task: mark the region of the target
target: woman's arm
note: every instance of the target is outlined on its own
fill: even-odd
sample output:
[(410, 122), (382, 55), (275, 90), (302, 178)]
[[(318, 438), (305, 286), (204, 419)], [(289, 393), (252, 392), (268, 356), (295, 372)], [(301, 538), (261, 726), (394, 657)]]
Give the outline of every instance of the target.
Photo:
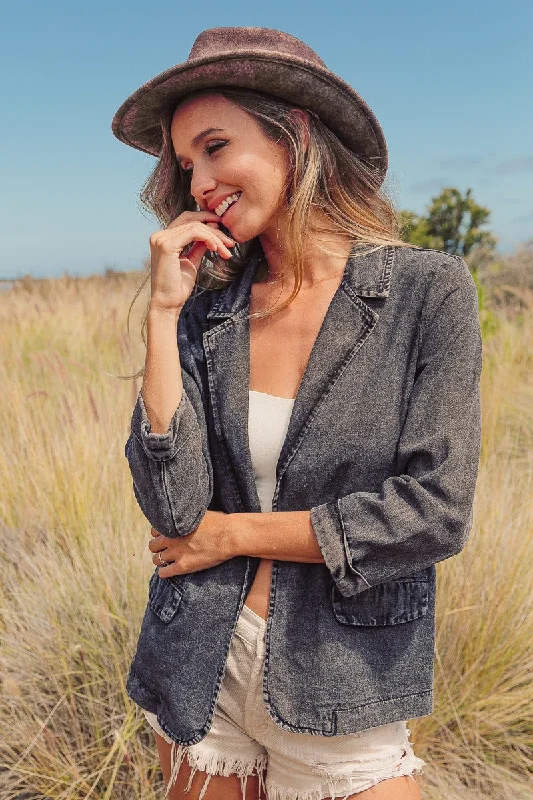
[(230, 557), (243, 555), (261, 558), (306, 563), (325, 563), (312, 526), (309, 511), (287, 511), (283, 512), (241, 513), (227, 514), (224, 523), (227, 546)]
[(131, 432), (124, 449), (132, 476), (135, 497), (146, 518), (158, 532), (169, 537), (186, 536), (199, 525), (211, 501), (213, 489), (213, 472), (208, 446), (204, 407), (199, 388), (200, 382), (194, 360), (190, 354), (186, 329), (186, 310), (193, 297), (186, 302), (180, 314), (175, 317), (165, 312), (154, 314), (150, 310), (147, 321), (147, 353), (143, 386), (131, 417)]
[(177, 342), (177, 330), (180, 311), (173, 312), (158, 308), (149, 309), (147, 319), (147, 349), (143, 381), (141, 393), (153, 434), (167, 434), (172, 417), (181, 401), (183, 391), (180, 358)]

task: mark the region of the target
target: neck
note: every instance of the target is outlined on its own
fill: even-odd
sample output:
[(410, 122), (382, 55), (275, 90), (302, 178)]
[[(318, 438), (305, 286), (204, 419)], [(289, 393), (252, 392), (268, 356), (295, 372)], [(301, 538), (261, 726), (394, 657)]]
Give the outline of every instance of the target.
[[(315, 231), (306, 238), (303, 255), (303, 272), (301, 289), (312, 289), (315, 285), (338, 278), (343, 274), (352, 246), (352, 242), (348, 241), (346, 235), (335, 234), (328, 232)], [(266, 233), (259, 237), (265, 256), (266, 267), (261, 270), (261, 281), (282, 286), (284, 291), (291, 291), (295, 283), (293, 271), (287, 267), (286, 249), (277, 230), (275, 238)]]

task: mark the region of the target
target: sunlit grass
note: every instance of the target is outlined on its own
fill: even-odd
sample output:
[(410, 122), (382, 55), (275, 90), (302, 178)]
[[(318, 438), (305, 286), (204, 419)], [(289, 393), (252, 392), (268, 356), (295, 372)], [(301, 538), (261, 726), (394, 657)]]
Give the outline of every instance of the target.
[[(163, 794), (154, 737), (138, 707), (128, 699), (124, 685), (147, 597), (147, 582), (153, 567), (147, 545), (151, 529), (135, 502), (124, 446), (141, 380), (120, 381), (105, 373), (132, 374), (144, 364), (144, 348), (139, 331), (147, 290), (135, 304), (127, 336), (126, 311), (140, 281), (139, 275), (27, 282), (0, 294), (1, 380), (0, 515), (0, 676), (0, 797), (4, 800), (27, 797), (155, 800)], [(420, 778), (425, 800), (530, 799), (533, 776), (533, 381), (533, 326), (530, 309), (510, 320), (499, 310), (497, 330), (485, 341), (482, 386), (484, 439), (471, 538), (462, 554), (438, 565), (436, 700), (433, 715), (409, 722), (415, 751), (429, 764)]]

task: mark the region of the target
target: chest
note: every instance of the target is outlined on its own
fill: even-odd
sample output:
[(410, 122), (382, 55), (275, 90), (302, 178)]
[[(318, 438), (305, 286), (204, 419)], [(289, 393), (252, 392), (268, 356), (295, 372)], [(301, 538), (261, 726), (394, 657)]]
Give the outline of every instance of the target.
[[(295, 398), (314, 345), (335, 292), (336, 287), (332, 287), (329, 291), (313, 292), (303, 292), (288, 308), (264, 319), (250, 319), (250, 386), (251, 390), (286, 398)], [(251, 288), (250, 301), (250, 313), (263, 311), (274, 304), (278, 305), (283, 298), (278, 299), (278, 295), (267, 295), (263, 284), (253, 284)]]

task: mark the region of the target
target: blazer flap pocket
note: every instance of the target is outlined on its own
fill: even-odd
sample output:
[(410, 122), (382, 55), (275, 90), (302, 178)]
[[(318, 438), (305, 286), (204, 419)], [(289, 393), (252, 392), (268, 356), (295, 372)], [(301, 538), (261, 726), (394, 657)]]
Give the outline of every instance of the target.
[(393, 625), (408, 622), (424, 616), (428, 609), (428, 580), (426, 572), (418, 575), (402, 577), (376, 585), (351, 597), (346, 597), (341, 594), (334, 583), (332, 587), (332, 602), (335, 618), (341, 624), (361, 626), (376, 626)]
[(149, 605), (152, 610), (163, 622), (168, 623), (173, 618), (182, 599), (182, 593), (169, 578), (161, 578), (156, 570), (151, 576), (149, 584), (149, 595), (148, 599)]

